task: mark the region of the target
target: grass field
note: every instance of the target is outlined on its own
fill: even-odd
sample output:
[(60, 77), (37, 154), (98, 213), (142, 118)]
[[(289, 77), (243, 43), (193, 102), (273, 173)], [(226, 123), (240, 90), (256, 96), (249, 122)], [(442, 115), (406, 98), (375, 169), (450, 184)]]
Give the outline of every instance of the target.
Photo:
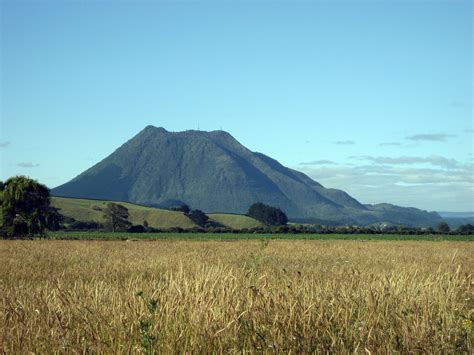
[(57, 352), (129, 353), (176, 352), (184, 353), (257, 352), (460, 353), (472, 353), (474, 310), (473, 295), (474, 243), (462, 242), (279, 240), (213, 241), (185, 240), (125, 241), (75, 241), (37, 240), (33, 241), (0, 241), (0, 353)]
[[(176, 227), (187, 229), (198, 226), (181, 212), (171, 211), (163, 209), (154, 208), (123, 202), (118, 202), (122, 205), (128, 208), (130, 216), (129, 219), (133, 224), (142, 224), (146, 220), (150, 227), (166, 229)], [(55, 207), (60, 209), (60, 213), (67, 217), (71, 217), (79, 221), (89, 221), (104, 222), (103, 211), (109, 201), (70, 198), (56, 197), (51, 197), (51, 204)], [(259, 222), (247, 216), (231, 214), (209, 214), (210, 219), (223, 225), (237, 229), (257, 227), (261, 225)]]
[(242, 215), (230, 214), (208, 214), (209, 218), (214, 221), (223, 225), (231, 228), (236, 229), (254, 228), (262, 226), (260, 222), (250, 217)]
[(408, 235), (386, 234), (293, 234), (269, 234), (247, 233), (132, 233), (122, 232), (112, 233), (108, 232), (58, 231), (58, 232), (48, 232), (48, 238), (59, 240), (152, 240), (156, 239), (167, 240), (269, 240), (273, 239), (292, 240), (359, 240), (363, 241), (370, 240), (391, 241), (389, 240), (436, 241), (474, 241), (474, 235)]

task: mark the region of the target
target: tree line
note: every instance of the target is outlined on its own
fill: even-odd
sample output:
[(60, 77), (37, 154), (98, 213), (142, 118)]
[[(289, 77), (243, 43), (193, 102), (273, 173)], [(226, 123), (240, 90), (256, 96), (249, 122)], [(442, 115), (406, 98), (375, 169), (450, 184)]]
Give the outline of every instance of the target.
[[(61, 215), (58, 210), (50, 205), (49, 189), (35, 180), (22, 176), (18, 176), (9, 179), (4, 183), (0, 182), (0, 206), (2, 212), (0, 216), (0, 236), (9, 238), (23, 236), (43, 236), (46, 230), (54, 231), (59, 229), (76, 230), (101, 230), (113, 232), (174, 232), (189, 231), (181, 228), (174, 228), (166, 230), (150, 227), (146, 219), (141, 225), (133, 225), (129, 220), (129, 210), (124, 206), (117, 203), (109, 202), (103, 212), (103, 223), (92, 221), (77, 221), (72, 218)], [(452, 231), (447, 223), (443, 222), (439, 223), (436, 229), (430, 228), (413, 228), (402, 226), (391, 226), (383, 228), (352, 226), (335, 226), (288, 224), (288, 219), (285, 213), (279, 208), (257, 202), (250, 206), (247, 215), (261, 222), (262, 226), (257, 228), (236, 230), (220, 225), (212, 220), (202, 211), (197, 209), (193, 210), (185, 204), (169, 207), (170, 210), (182, 212), (198, 226), (190, 231), (201, 232), (222, 233), (230, 232), (235, 233), (305, 233), (384, 234), (474, 234), (474, 226), (470, 224), (462, 225), (457, 229)]]

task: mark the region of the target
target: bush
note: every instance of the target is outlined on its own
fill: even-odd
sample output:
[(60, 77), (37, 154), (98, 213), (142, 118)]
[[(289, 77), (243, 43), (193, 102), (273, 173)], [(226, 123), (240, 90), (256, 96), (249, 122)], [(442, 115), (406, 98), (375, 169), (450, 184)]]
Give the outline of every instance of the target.
[(286, 225), (288, 221), (286, 214), (280, 209), (272, 206), (266, 205), (260, 202), (257, 202), (250, 206), (248, 212), (248, 216), (253, 218), (268, 226)]
[(465, 224), (467, 225), (461, 225), (457, 230), (458, 233), (465, 234), (470, 234), (474, 233), (474, 226), (470, 224)]
[(66, 228), (69, 230), (96, 230), (103, 229), (104, 227), (101, 223), (94, 221), (74, 221)]
[(146, 232), (146, 228), (142, 225), (132, 225), (132, 226), (128, 228), (127, 232), (132, 233), (144, 233)]
[(204, 227), (208, 221), (209, 219), (207, 215), (203, 212), (200, 210), (193, 210), (192, 212), (188, 214), (188, 216), (193, 222), (199, 226)]
[(183, 212), (183, 213), (187, 214), (191, 211), (189, 206), (185, 204), (181, 204), (183, 205), (178, 205), (169, 207), (166, 209), (173, 211)]
[(450, 232), (450, 228), (448, 224), (445, 222), (440, 222), (437, 227), (437, 231), (442, 234), (445, 234)]

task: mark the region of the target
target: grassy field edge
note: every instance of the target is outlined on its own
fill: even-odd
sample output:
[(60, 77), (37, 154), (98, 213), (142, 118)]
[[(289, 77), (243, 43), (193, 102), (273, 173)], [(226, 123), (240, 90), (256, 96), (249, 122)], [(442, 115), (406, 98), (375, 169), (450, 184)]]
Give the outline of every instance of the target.
[(399, 241), (407, 240), (414, 241), (474, 241), (474, 235), (407, 235), (385, 234), (268, 234), (246, 233), (124, 233), (120, 232), (116, 233), (104, 232), (68, 232), (61, 231), (57, 232), (50, 232), (46, 238), (57, 240), (247, 240), (270, 239), (293, 240), (377, 240), (386, 241), (390, 240)]

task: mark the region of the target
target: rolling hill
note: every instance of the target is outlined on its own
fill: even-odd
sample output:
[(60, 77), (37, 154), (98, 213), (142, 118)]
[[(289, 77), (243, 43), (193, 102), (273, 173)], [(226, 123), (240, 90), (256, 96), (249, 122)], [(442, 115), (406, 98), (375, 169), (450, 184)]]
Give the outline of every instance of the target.
[(207, 212), (245, 213), (253, 202), (261, 202), (281, 208), (292, 221), (328, 224), (354, 224), (365, 225), (378, 222), (387, 222), (412, 226), (434, 226), (442, 220), (438, 214), (411, 208), (404, 208), (387, 204), (375, 205), (364, 205), (343, 191), (324, 187), (301, 172), (285, 167), (270, 157), (248, 150), (225, 131), (197, 131), (169, 132), (162, 128), (148, 126), (106, 158), (70, 181), (53, 189), (52, 194), (56, 196), (126, 201), (148, 206), (161, 207), (182, 202)]
[[(142, 224), (146, 220), (150, 227), (166, 229), (177, 227), (188, 229), (198, 226), (181, 212), (167, 210), (143, 206), (125, 202), (117, 202), (126, 207), (129, 211), (129, 220), (134, 224)], [(56, 207), (62, 215), (73, 218), (79, 221), (90, 221), (103, 222), (103, 210), (110, 201), (72, 198), (52, 197), (51, 202), (52, 206)], [(261, 223), (250, 217), (243, 215), (211, 214), (209, 216), (210, 220), (218, 223), (224, 226), (236, 229), (259, 227)]]

